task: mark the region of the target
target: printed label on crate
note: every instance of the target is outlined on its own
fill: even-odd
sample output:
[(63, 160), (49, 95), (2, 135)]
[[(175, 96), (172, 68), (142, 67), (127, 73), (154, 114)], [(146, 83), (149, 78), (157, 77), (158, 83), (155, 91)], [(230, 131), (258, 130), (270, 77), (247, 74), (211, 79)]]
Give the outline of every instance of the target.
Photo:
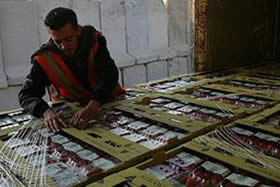
[(87, 150), (83, 150), (78, 152), (77, 151), (78, 156), (83, 159), (92, 161), (93, 160), (94, 160), (99, 157), (97, 154), (91, 151)]
[(221, 175), (224, 176), (230, 172), (230, 170), (221, 165), (208, 161), (207, 161), (205, 162), (201, 165), (201, 166), (207, 170), (213, 172), (211, 173), (216, 173)]
[(217, 111), (209, 109), (203, 108), (199, 110), (202, 112), (208, 114), (215, 114)]
[(270, 126), (277, 128), (279, 126), (279, 122), (280, 122), (278, 119), (272, 119), (274, 118), (270, 119), (264, 123), (267, 125)]
[(189, 112), (195, 111), (199, 109), (199, 107), (187, 105), (183, 107), (178, 109), (178, 111), (186, 113), (191, 113)]
[(131, 131), (125, 129), (120, 127), (118, 127), (109, 131), (113, 132), (112, 133), (120, 136), (127, 135), (131, 133)]
[(93, 161), (92, 164), (93, 166), (98, 168), (106, 170), (107, 169), (113, 168), (115, 165), (112, 161), (102, 158), (100, 158), (98, 159)]
[(172, 87), (170, 85), (166, 84), (164, 85), (155, 85), (152, 87), (159, 89), (166, 89)]
[(166, 142), (169, 140), (173, 139), (175, 138), (180, 139), (185, 136), (184, 134), (170, 131), (167, 131), (167, 132), (157, 138), (158, 139), (161, 141)]
[(241, 101), (249, 102), (253, 102), (257, 101), (253, 98), (243, 96), (243, 97), (240, 98)]
[(207, 93), (211, 92), (211, 90), (210, 89), (202, 88), (198, 88), (197, 91)]
[(224, 96), (226, 94), (219, 92), (214, 91), (210, 93), (212, 94), (210, 95), (219, 96)]
[(266, 104), (267, 102), (263, 100), (256, 100), (255, 103), (262, 105)]
[(79, 177), (77, 175), (76, 176), (74, 172), (69, 169), (65, 170), (63, 170), (63, 171), (56, 174), (53, 178), (54, 181), (60, 186), (68, 186), (72, 184), (77, 183), (79, 181)]
[(169, 110), (165, 112), (167, 112), (167, 113), (175, 115), (182, 115), (182, 112), (174, 110)]
[(76, 152), (83, 149), (79, 144), (73, 142), (69, 142), (65, 144), (63, 144), (64, 149), (69, 151)]
[(164, 179), (168, 178), (168, 177), (173, 175), (175, 173), (173, 169), (168, 166), (160, 164), (161, 165), (154, 166), (150, 168), (146, 168), (144, 171), (151, 174), (157, 178), (161, 180)]
[(127, 125), (127, 127), (131, 128), (132, 129), (137, 131), (137, 130), (148, 127), (150, 125), (146, 123), (141, 121), (136, 121), (134, 122), (133, 122)]
[(167, 103), (172, 101), (170, 99), (162, 98), (158, 98), (156, 99), (151, 100), (151, 102), (160, 104), (161, 103)]
[(135, 120), (134, 119), (124, 116), (120, 116), (119, 120), (118, 118), (118, 123), (119, 125), (123, 125), (131, 122)]
[(237, 99), (235, 100), (239, 99), (239, 96), (233, 94), (229, 94), (224, 96), (226, 97), (224, 98), (233, 99)]
[(184, 106), (184, 104), (175, 102), (170, 102), (172, 103), (169, 103), (165, 105), (162, 106), (169, 109), (174, 109), (179, 108)]
[(146, 140), (148, 141), (141, 142), (140, 145), (142, 145), (147, 148), (152, 150), (157, 148), (165, 144), (161, 142), (156, 140)]
[(227, 179), (233, 183), (239, 185), (244, 185), (252, 187), (256, 185), (259, 181), (256, 180), (247, 176), (242, 175), (234, 173), (225, 178)]
[(53, 177), (58, 173), (67, 168), (67, 166), (63, 163), (59, 162), (61, 163), (55, 163), (51, 164), (46, 167), (46, 172), (47, 176), (52, 177)]
[(13, 120), (15, 120), (15, 121), (20, 123), (21, 122), (32, 120), (33, 118), (31, 115), (27, 114), (20, 114), (18, 115), (12, 116)]
[(124, 136), (123, 137), (130, 140), (134, 142), (138, 142), (148, 139), (146, 137), (138, 134), (133, 133), (133, 134), (128, 135)]
[(165, 133), (165, 132), (169, 130), (166, 129), (155, 125), (153, 125), (151, 126), (146, 129), (145, 129), (142, 131), (140, 132), (143, 133), (144, 135), (153, 136), (154, 136)]
[(258, 132), (259, 133), (254, 134), (256, 135), (253, 135), (261, 139), (273, 142), (280, 142), (280, 138), (274, 137), (276, 136), (271, 136), (271, 135)]
[(185, 152), (182, 152), (176, 155), (176, 156), (182, 160), (189, 165), (191, 164), (195, 164), (201, 162), (202, 160), (198, 157)]
[(38, 132), (41, 136), (46, 137), (50, 137), (54, 135), (55, 134), (48, 129), (46, 128), (42, 128), (44, 129), (39, 129)]
[(6, 117), (7, 118), (0, 119), (0, 126), (9, 125), (13, 123), (14, 123), (10, 118)]
[[(215, 115), (219, 117), (226, 118), (224, 117), (230, 116), (228, 113), (224, 112), (217, 112)], [(231, 114), (231, 116), (232, 116), (232, 115)]]
[(253, 132), (243, 129), (236, 127), (231, 128), (233, 131), (239, 134), (247, 136), (250, 136), (254, 134)]
[(64, 136), (58, 134), (53, 136), (52, 135), (51, 139), (53, 142), (61, 144), (65, 143), (69, 141), (69, 139)]

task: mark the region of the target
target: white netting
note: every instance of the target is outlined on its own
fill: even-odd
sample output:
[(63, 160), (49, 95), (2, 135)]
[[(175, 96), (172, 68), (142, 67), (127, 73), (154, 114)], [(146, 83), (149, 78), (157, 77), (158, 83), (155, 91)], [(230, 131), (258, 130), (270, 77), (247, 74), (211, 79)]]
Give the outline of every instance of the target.
[(47, 146), (47, 142), (48, 136), (41, 136), (38, 129), (42, 127), (42, 121), (37, 120), (33, 120), (28, 123), (24, 124), (8, 141), (1, 145), (0, 152), (0, 186), (21, 186), (40, 187), (47, 186), (47, 181), (45, 173), (45, 167)]
[(261, 167), (275, 169), (280, 169), (280, 162), (278, 159), (271, 157), (267, 157), (262, 150), (258, 150), (251, 145), (246, 141), (245, 141), (233, 131), (231, 127), (218, 127), (214, 132), (210, 134), (205, 136), (201, 136), (193, 140), (194, 141), (202, 145), (206, 145), (208, 148), (224, 150), (229, 153), (233, 155), (232, 156), (236, 157), (240, 157), (248, 161), (252, 161), (256, 164), (259, 164), (263, 166)]

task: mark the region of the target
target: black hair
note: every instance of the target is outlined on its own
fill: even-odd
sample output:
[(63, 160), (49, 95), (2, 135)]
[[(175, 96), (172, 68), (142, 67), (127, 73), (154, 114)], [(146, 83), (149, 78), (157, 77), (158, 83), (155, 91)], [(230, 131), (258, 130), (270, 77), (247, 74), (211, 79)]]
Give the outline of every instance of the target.
[(47, 15), (44, 21), (45, 26), (49, 27), (52, 30), (58, 30), (65, 26), (65, 25), (69, 23), (70, 24), (74, 27), (77, 27), (78, 24), (77, 17), (74, 11), (70, 9), (61, 7), (57, 7), (59, 8), (52, 9)]

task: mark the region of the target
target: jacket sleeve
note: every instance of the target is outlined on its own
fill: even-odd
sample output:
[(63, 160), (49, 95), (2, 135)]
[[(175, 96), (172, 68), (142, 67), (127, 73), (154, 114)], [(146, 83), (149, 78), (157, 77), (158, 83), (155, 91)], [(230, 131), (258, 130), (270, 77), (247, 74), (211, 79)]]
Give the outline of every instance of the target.
[(48, 80), (46, 75), (41, 68), (37, 62), (33, 60), (32, 63), (33, 64), (30, 72), (27, 76), (25, 81), (18, 95), (20, 106), (25, 109), (24, 110), (33, 115), (36, 117), (43, 117), (43, 114), (45, 110), (49, 108), (48, 104), (41, 98), (45, 95), (46, 91), (45, 91), (48, 84)]
[(101, 35), (97, 38), (98, 46), (97, 52), (95, 58), (95, 64), (94, 69), (99, 79), (98, 83), (96, 85), (92, 91), (91, 93), (92, 95), (92, 99), (96, 100), (101, 104), (105, 103), (111, 96), (114, 89), (118, 81), (118, 69), (114, 61), (111, 57), (109, 51), (108, 51), (105, 37)]

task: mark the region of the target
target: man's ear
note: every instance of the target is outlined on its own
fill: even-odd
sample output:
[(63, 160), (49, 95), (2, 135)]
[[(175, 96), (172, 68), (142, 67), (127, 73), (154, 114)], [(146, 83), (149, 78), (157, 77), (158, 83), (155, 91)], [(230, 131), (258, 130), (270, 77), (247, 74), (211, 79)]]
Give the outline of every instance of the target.
[(78, 35), (80, 36), (82, 32), (82, 29), (79, 25), (78, 27)]

